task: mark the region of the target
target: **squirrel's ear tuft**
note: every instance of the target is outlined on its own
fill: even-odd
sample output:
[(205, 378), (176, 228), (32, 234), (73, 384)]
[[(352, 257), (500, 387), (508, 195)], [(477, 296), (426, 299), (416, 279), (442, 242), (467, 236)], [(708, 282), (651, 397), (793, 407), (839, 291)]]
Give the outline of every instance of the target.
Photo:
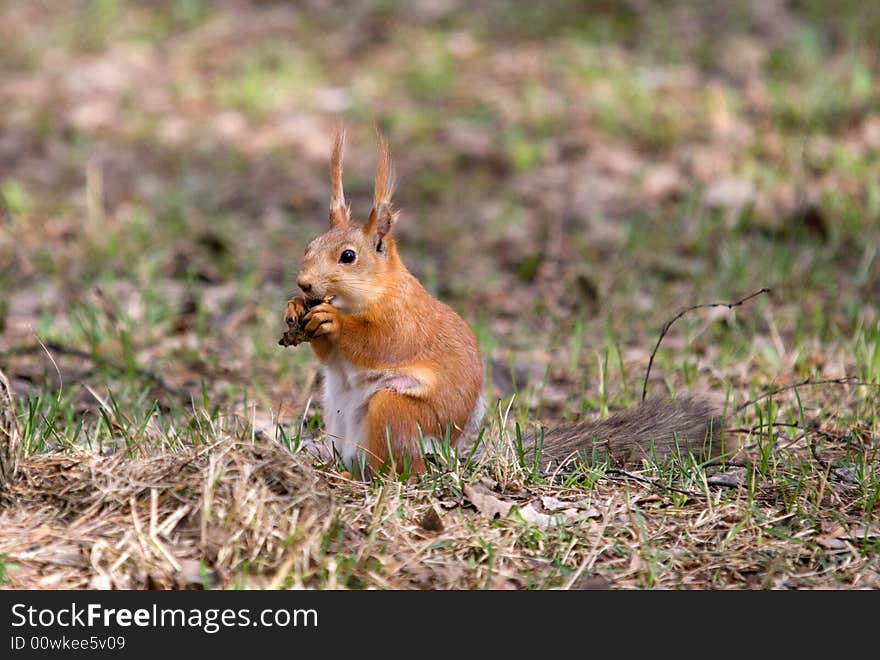
[(376, 249), (381, 252), (383, 248), (383, 239), (390, 233), (397, 218), (397, 214), (393, 207), (392, 198), (394, 183), (390, 154), (387, 142), (377, 128), (377, 134), (379, 145), (375, 179), (373, 208), (363, 231), (369, 236), (374, 236)]
[(331, 195), (329, 217), (331, 227), (339, 226), (350, 222), (350, 209), (346, 204), (344, 196), (342, 179), (343, 165), (343, 157), (345, 138), (345, 130), (342, 126), (335, 136), (330, 161), (331, 187)]

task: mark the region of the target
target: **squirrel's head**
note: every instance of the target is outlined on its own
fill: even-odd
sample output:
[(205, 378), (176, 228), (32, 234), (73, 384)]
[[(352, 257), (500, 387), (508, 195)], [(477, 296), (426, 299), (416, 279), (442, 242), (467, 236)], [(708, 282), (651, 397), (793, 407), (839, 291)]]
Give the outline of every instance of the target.
[(350, 208), (345, 202), (342, 183), (342, 165), (345, 134), (341, 129), (335, 139), (330, 161), (331, 177), (330, 229), (312, 241), (307, 247), (296, 282), (308, 300), (331, 299), (331, 303), (345, 314), (357, 313), (379, 298), (392, 279), (388, 276), (400, 266), (391, 232), (397, 217), (391, 202), (393, 184), (388, 146), (379, 134), (379, 152), (376, 170), (373, 208), (366, 223), (362, 225), (354, 223), (351, 218)]

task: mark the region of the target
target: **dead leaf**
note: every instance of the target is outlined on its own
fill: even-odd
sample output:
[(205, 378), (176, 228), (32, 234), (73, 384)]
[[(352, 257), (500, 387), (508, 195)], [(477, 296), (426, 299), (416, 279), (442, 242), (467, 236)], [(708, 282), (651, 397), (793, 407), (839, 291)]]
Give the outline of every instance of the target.
[(833, 550), (838, 551), (847, 549), (847, 543), (840, 539), (832, 536), (825, 535), (817, 537), (817, 543), (828, 550)]
[(872, 524), (867, 526), (862, 524), (860, 525), (855, 525), (850, 528), (849, 533), (844, 537), (853, 540), (865, 540), (871, 538), (876, 538), (880, 537), (880, 525)]
[(553, 512), (572, 508), (582, 510), (594, 510), (598, 511), (593, 507), (590, 499), (586, 498), (575, 501), (563, 501), (551, 496), (542, 496), (541, 501), (542, 505), (545, 510)]
[(471, 485), (464, 485), (464, 493), (481, 514), (488, 518), (495, 519), (507, 518), (515, 506), (517, 515), (526, 522), (542, 529), (548, 528), (553, 520), (549, 515), (538, 512), (531, 504), (521, 506), (513, 502), (507, 502), (498, 498)]
[(506, 517), (514, 503), (504, 501), (486, 492), (482, 491), (469, 484), (465, 484), (463, 490), (465, 495), (481, 514), (492, 519), (497, 519)]
[(828, 537), (839, 538), (845, 534), (845, 529), (838, 521), (823, 521), (821, 524), (821, 528), (824, 534), (823, 535)]
[(530, 524), (534, 525), (542, 529), (546, 529), (554, 522), (554, 518), (546, 514), (538, 512), (530, 503), (522, 507), (517, 507), (517, 512), (521, 518)]
[(551, 496), (543, 496), (541, 499), (542, 508), (546, 511), (558, 514), (560, 522), (573, 523), (588, 519), (601, 517), (601, 512), (594, 506), (592, 506), (590, 499), (586, 498), (580, 500), (569, 502), (560, 500)]
[(744, 483), (745, 475), (745, 469), (735, 469), (727, 472), (715, 474), (710, 477), (708, 477), (706, 481), (708, 485), (732, 488), (736, 488), (740, 486)]
[(430, 505), (420, 519), (419, 524), (424, 530), (435, 532), (441, 532), (445, 529), (442, 520), (433, 505)]
[(573, 523), (593, 518), (597, 518), (601, 517), (601, 513), (595, 508), (591, 508), (586, 510), (582, 510), (571, 508), (559, 512), (565, 522)]
[(478, 479), (478, 483), (482, 484), (485, 487), (490, 490), (494, 490), (498, 485), (497, 481), (485, 475), (481, 475)]
[(571, 507), (572, 503), (562, 501), (550, 496), (545, 496), (541, 497), (542, 506), (548, 511), (557, 511)]

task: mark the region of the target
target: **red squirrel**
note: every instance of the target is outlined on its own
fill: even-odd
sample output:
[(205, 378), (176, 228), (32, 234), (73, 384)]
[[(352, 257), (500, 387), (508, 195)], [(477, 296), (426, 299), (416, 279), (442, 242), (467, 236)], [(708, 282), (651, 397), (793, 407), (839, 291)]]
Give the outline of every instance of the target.
[[(392, 234), (398, 216), (392, 204), (393, 180), (388, 144), (380, 134), (372, 210), (364, 225), (354, 223), (343, 193), (342, 176), (344, 130), (335, 137), (330, 162), (331, 180), (330, 229), (308, 244), (296, 282), (304, 295), (289, 300), (285, 317), (289, 330), (280, 343), (285, 346), (307, 340), (323, 368), (324, 384), (322, 405), (327, 441), (350, 470), (362, 467), (374, 472), (386, 465), (399, 472), (406, 466), (415, 473), (425, 470), (424, 456), (434, 443), (443, 439), (458, 447), (479, 427), (484, 411), (482, 360), (473, 332), (455, 311), (429, 294), (401, 260)], [(646, 457), (666, 457), (677, 448), (708, 456), (721, 453), (721, 418), (707, 401), (687, 396), (672, 400), (654, 399), (604, 420), (557, 427), (532, 436), (525, 445), (539, 454), (541, 466), (549, 469), (598, 454), (617, 464), (634, 464)]]

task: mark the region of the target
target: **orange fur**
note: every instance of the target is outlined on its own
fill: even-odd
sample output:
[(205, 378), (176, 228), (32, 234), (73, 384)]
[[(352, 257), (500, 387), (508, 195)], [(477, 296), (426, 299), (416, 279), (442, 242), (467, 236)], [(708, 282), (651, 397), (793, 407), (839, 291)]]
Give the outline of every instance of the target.
[(345, 202), (342, 179), (343, 168), (342, 170), (345, 136), (345, 130), (341, 128), (335, 137), (330, 161), (331, 169), (331, 189), (330, 220), (331, 226), (339, 226), (350, 222), (350, 210)]
[[(315, 355), (322, 363), (341, 372), (340, 380), (375, 379), (380, 386), (369, 394), (361, 437), (344, 439), (356, 443), (366, 454), (369, 467), (376, 469), (391, 459), (398, 470), (402, 468), (405, 453), (413, 470), (425, 469), (417, 443), (419, 428), (423, 437), (441, 439), (448, 435), (456, 443), (471, 418), (479, 412), (482, 388), (482, 364), (477, 343), (471, 329), (451, 308), (431, 296), (405, 266), (399, 256), (391, 232), (396, 217), (391, 204), (391, 164), (387, 145), (381, 137), (375, 183), (374, 206), (365, 226), (359, 226), (331, 211), (331, 229), (309, 244), (297, 280), (309, 298), (327, 301), (310, 309), (303, 319)], [(337, 138), (331, 163), (332, 203), (345, 208), (341, 182), (342, 137)], [(354, 263), (342, 263), (341, 256), (346, 250), (357, 254)], [(333, 409), (337, 404), (325, 400), (325, 409)]]

